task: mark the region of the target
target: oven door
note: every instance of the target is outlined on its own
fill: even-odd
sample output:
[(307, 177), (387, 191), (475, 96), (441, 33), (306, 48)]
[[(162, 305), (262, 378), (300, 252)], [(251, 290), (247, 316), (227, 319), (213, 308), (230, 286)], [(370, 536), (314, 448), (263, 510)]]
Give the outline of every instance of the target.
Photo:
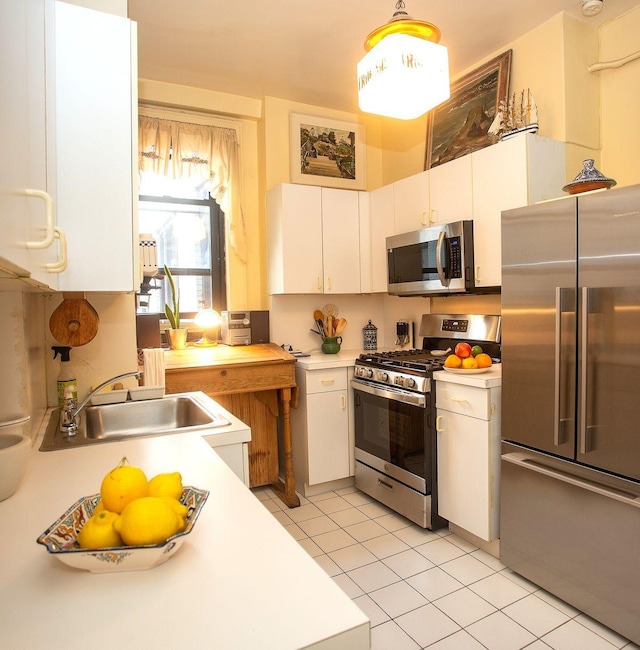
[(355, 456), (357, 460), (385, 474), (426, 495), (432, 492), (432, 465), (433, 453), (429, 422), (431, 414), (431, 395), (410, 392), (390, 387), (380, 387), (354, 378), (350, 384), (354, 390)]

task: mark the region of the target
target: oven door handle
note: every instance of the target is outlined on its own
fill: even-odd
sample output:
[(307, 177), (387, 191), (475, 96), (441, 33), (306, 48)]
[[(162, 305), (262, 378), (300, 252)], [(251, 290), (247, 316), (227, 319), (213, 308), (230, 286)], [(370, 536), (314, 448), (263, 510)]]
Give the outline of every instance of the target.
[(423, 408), (426, 408), (426, 399), (424, 395), (419, 393), (412, 393), (373, 386), (367, 383), (352, 379), (351, 386), (356, 390), (378, 397)]

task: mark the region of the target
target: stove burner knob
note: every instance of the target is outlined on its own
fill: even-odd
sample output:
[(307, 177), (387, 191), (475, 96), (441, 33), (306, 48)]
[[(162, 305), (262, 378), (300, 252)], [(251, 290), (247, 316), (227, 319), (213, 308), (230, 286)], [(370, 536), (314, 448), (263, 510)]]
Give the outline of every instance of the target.
[(410, 388), (414, 388), (416, 385), (416, 383), (414, 379), (412, 378), (407, 378), (406, 382), (406, 386)]
[(396, 377), (394, 380), (394, 384), (399, 386), (404, 387), (405, 385), (405, 378), (403, 377)]
[(367, 378), (372, 378), (374, 374), (373, 370), (369, 368), (365, 370), (365, 374)]
[(380, 372), (379, 378), (380, 380), (385, 382), (388, 381), (389, 377), (387, 373), (385, 372)]

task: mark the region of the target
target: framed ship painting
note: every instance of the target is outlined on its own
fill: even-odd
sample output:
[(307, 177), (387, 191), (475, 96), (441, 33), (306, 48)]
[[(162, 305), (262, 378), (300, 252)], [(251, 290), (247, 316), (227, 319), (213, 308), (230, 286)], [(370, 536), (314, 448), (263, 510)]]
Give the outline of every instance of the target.
[(508, 98), (512, 50), (509, 50), (452, 83), (450, 99), (430, 111), (427, 118), (425, 169), (431, 168), (490, 145), (495, 141), (487, 131), (493, 122), (500, 100)]
[(296, 183), (357, 190), (366, 190), (365, 150), (364, 141), (364, 127), (360, 124), (340, 121), (312, 116), (291, 113), (291, 133), (290, 142), (291, 182)]

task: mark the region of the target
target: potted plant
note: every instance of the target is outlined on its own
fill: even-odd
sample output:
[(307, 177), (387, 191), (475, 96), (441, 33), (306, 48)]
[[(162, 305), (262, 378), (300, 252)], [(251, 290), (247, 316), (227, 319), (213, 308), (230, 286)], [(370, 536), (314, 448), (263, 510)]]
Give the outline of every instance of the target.
[(179, 301), (180, 297), (179, 290), (171, 273), (168, 267), (164, 264), (164, 274), (168, 281), (172, 297), (172, 305), (165, 304), (165, 313), (170, 325), (168, 332), (170, 347), (173, 349), (186, 349), (187, 329), (180, 327), (180, 314)]

